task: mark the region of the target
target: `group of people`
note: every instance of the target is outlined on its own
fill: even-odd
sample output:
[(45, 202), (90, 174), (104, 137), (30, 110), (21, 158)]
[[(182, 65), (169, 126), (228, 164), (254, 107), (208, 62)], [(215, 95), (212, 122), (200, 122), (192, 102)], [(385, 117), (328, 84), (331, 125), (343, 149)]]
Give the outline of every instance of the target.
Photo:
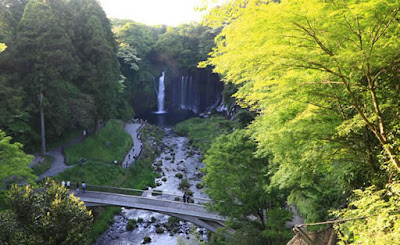
[[(71, 184), (69, 180), (66, 183), (63, 179), (61, 183), (62, 187), (69, 189), (67, 190), (69, 190), (71, 186)], [(86, 190), (86, 184), (84, 180), (81, 185), (83, 192), (87, 191)], [(80, 189), (80, 184), (78, 181), (76, 184), (76, 194), (78, 194)]]
[(185, 191), (182, 197), (184, 203), (187, 203), (185, 202), (189, 203), (190, 196), (186, 194), (186, 193)]
[(142, 124), (147, 123), (147, 120), (142, 120), (144, 119), (136, 118), (138, 119), (133, 119), (133, 122), (136, 123), (141, 123)]

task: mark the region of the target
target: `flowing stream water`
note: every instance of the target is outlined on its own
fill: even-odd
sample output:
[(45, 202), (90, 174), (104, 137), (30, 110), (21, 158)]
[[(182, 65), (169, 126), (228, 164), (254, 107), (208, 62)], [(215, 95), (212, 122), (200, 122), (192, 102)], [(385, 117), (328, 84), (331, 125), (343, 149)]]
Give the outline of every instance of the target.
[[(145, 237), (150, 237), (152, 242), (148, 244), (173, 245), (177, 244), (178, 236), (182, 237), (188, 244), (197, 244), (190, 231), (193, 226), (190, 222), (180, 221), (178, 226), (174, 228), (174, 232), (170, 232), (166, 230), (161, 234), (156, 233), (157, 228), (168, 222), (169, 216), (153, 212), (123, 208), (122, 213), (114, 217), (114, 223), (110, 226), (108, 230), (99, 237), (95, 244), (98, 245), (131, 245), (142, 244)], [(157, 187), (153, 190), (159, 190), (165, 193), (175, 194), (180, 197), (183, 195), (183, 191), (178, 190), (178, 186), (182, 179), (176, 177), (177, 172), (183, 174), (183, 179), (187, 179), (191, 185), (190, 190), (194, 192), (193, 197), (198, 198), (208, 198), (201, 189), (196, 189), (196, 184), (201, 182), (203, 174), (199, 170), (205, 165), (199, 161), (200, 152), (195, 151), (190, 145), (187, 138), (177, 136), (169, 128), (165, 128), (166, 135), (163, 141), (165, 147), (159, 158), (155, 160), (154, 166), (161, 173), (161, 177), (156, 179)], [(127, 230), (126, 227), (129, 219), (137, 219), (142, 218), (143, 222), (138, 224), (137, 228), (131, 231)], [(207, 239), (206, 235), (206, 229), (198, 227), (193, 227), (199, 235), (200, 239)], [(147, 197), (151, 197), (152, 188), (144, 193)], [(169, 199), (174, 200), (175, 197), (171, 195)], [(157, 195), (152, 198), (160, 198)], [(152, 219), (157, 221), (152, 222)]]

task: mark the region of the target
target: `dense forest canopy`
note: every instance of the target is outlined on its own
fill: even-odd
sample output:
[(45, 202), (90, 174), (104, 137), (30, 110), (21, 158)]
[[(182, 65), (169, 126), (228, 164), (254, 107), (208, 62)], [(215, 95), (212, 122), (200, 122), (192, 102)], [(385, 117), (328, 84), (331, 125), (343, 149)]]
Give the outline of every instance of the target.
[[(8, 32), (2, 32), (0, 39), (8, 48), (0, 55), (0, 85), (1, 89), (0, 118), (0, 127), (16, 140), (27, 146), (35, 146), (39, 140), (40, 130), (40, 111), (44, 110), (44, 119), (46, 127), (46, 133), (49, 138), (62, 135), (65, 131), (75, 128), (83, 128), (96, 127), (98, 121), (120, 116), (121, 111), (117, 106), (125, 103), (119, 95), (123, 92), (123, 85), (117, 57), (117, 46), (111, 29), (111, 25), (100, 5), (95, 1), (82, 1), (78, 0), (68, 1), (57, 0), (51, 1), (31, 0), (27, 1), (1, 0), (2, 18), (0, 24)], [(44, 99), (37, 99), (40, 94)]]
[(179, 75), (181, 76), (196, 72), (198, 62), (206, 60), (208, 54), (211, 50), (214, 44), (214, 38), (219, 32), (221, 28), (215, 28), (205, 27), (197, 23), (183, 24), (176, 27), (158, 26), (149, 26), (129, 20), (112, 19), (113, 28), (119, 45), (119, 58), (121, 65), (121, 71), (126, 78), (125, 87), (125, 97), (129, 102), (130, 105), (135, 105), (135, 111), (152, 111), (156, 106), (157, 100), (154, 91), (154, 80), (161, 75), (161, 71), (167, 71), (167, 76)]

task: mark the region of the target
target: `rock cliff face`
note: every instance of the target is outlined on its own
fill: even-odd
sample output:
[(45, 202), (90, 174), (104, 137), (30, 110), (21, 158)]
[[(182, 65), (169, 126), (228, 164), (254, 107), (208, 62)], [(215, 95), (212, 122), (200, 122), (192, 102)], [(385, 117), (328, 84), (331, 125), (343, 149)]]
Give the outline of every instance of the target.
[(197, 114), (207, 112), (213, 110), (224, 110), (222, 98), (223, 83), (220, 81), (219, 76), (206, 69), (197, 69), (197, 70), (186, 75), (183, 75), (176, 72), (168, 75), (166, 75), (166, 91), (165, 102), (167, 110), (170, 111), (182, 109), (183, 110), (189, 110)]

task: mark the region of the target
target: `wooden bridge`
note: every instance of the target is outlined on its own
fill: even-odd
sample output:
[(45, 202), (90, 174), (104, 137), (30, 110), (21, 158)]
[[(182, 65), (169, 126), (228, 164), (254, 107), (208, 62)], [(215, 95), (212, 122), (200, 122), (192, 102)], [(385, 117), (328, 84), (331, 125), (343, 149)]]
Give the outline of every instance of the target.
[(88, 206), (117, 206), (152, 211), (176, 217), (193, 223), (194, 224), (207, 229), (213, 232), (215, 232), (217, 228), (225, 227), (223, 223), (227, 219), (217, 214), (207, 211), (203, 205), (186, 203), (162, 199), (162, 196), (152, 197), (147, 197), (126, 195), (106, 192), (88, 191), (84, 193), (80, 192), (76, 196)]

